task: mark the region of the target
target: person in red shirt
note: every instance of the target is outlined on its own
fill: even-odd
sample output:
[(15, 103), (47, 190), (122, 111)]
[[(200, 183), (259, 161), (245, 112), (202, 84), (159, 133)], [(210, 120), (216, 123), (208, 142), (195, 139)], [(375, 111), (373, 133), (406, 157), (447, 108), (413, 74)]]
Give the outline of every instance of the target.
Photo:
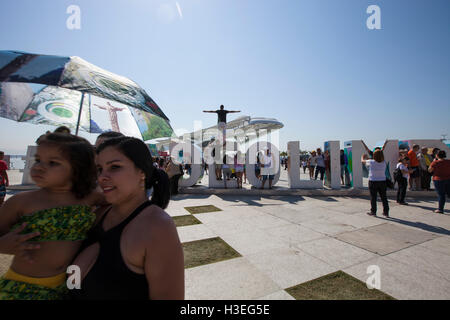
[(409, 167), (413, 170), (411, 174), (410, 175), (409, 183), (410, 187), (410, 190), (421, 190), (420, 166), (420, 165), (419, 161), (417, 157), (417, 153), (418, 153), (420, 148), (419, 145), (413, 145), (413, 148), (409, 151), (407, 155), (410, 160)]
[(9, 186), (9, 179), (6, 170), (8, 170), (8, 168), (7, 163), (3, 160), (4, 158), (4, 152), (0, 150), (0, 207), (3, 203), (6, 195), (6, 187)]
[(433, 181), (438, 197), (439, 208), (433, 212), (440, 213), (444, 213), (444, 207), (446, 199), (446, 195), (450, 198), (450, 160), (446, 159), (446, 154), (444, 150), (440, 150), (437, 155), (436, 159), (431, 163), (429, 168), (429, 172), (433, 174)]

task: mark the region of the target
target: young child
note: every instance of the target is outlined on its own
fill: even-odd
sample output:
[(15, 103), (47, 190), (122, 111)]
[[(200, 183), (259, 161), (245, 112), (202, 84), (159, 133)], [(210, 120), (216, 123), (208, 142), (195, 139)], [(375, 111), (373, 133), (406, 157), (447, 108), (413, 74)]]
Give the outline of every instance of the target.
[(15, 255), (10, 268), (0, 280), (0, 299), (62, 299), (67, 291), (66, 280), (66, 270), (73, 260), (87, 232), (93, 225), (96, 217), (91, 208), (96, 200), (93, 191), (96, 185), (96, 169), (94, 159), (94, 149), (87, 140), (70, 134), (50, 133), (40, 137), (37, 141), (37, 151), (30, 175), (40, 189), (20, 193), (7, 200), (0, 209), (0, 253)]

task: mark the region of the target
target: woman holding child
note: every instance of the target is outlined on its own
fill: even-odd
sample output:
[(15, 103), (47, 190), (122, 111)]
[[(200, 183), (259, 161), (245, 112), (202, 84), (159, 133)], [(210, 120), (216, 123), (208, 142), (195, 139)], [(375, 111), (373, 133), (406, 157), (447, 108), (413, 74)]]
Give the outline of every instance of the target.
[[(184, 270), (183, 253), (173, 220), (163, 209), (167, 207), (169, 196), (168, 178), (166, 174), (152, 165), (149, 151), (143, 142), (135, 138), (123, 137), (109, 139), (96, 148), (98, 178), (95, 173), (93, 148), (85, 139), (70, 135), (52, 133), (39, 138), (35, 164), (32, 170), (32, 177), (40, 189), (15, 195), (7, 200), (0, 210), (0, 253), (15, 254), (11, 268), (0, 280), (0, 299), (62, 299), (67, 297), (66, 270), (69, 265), (78, 265), (81, 272), (81, 289), (71, 289), (69, 296), (75, 299), (184, 299)], [(96, 178), (108, 205), (100, 208), (94, 214)], [(153, 188), (152, 200), (148, 201), (147, 190)]]

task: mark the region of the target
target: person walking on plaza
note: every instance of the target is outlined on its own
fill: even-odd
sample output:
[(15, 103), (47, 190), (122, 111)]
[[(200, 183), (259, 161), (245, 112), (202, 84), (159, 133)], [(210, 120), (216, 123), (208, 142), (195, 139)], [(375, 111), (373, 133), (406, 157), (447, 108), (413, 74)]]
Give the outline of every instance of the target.
[(6, 189), (9, 185), (9, 178), (7, 172), (8, 168), (7, 164), (4, 160), (4, 152), (0, 150), (0, 207), (3, 203), (6, 195)]
[(409, 176), (412, 171), (412, 170), (408, 168), (408, 164), (409, 158), (407, 157), (401, 156), (398, 163), (396, 167), (396, 169), (400, 170), (400, 171), (402, 175), (397, 178), (396, 180), (398, 184), (397, 197), (397, 203), (401, 205), (408, 205), (405, 201), (406, 194)]
[(421, 189), (420, 184), (421, 186), (420, 171), (420, 166), (419, 161), (417, 157), (417, 154), (420, 148), (418, 144), (414, 145), (412, 149), (408, 151), (408, 156), (410, 163), (410, 168), (412, 172), (409, 179), (410, 190), (417, 191)]
[(311, 155), (308, 161), (309, 163), (309, 169), (310, 179), (312, 180), (314, 178), (314, 174), (317, 162), (317, 158), (316, 151), (313, 150), (311, 153)]
[(264, 189), (264, 186), (267, 179), (269, 180), (269, 189), (273, 188), (272, 187), (272, 182), (274, 178), (274, 167), (275, 163), (273, 155), (268, 147), (266, 150), (266, 154), (262, 155), (261, 167), (262, 185), (261, 189)]
[(231, 180), (230, 179), (232, 172), (230, 166), (230, 164), (228, 164), (227, 156), (225, 155), (224, 154), (223, 159), (222, 170), (223, 174), (224, 188), (227, 188), (227, 180)]
[(429, 171), (428, 173), (428, 169), (430, 165), (433, 160), (429, 154), (428, 153), (428, 148), (424, 147), (421, 150), (421, 152), (418, 157), (419, 162), (420, 166), (421, 182), (421, 188), (425, 190), (430, 190), (430, 186), (432, 174)]
[(387, 188), (386, 181), (386, 163), (384, 159), (383, 151), (379, 150), (375, 150), (373, 153), (373, 159), (369, 160), (366, 154), (363, 154), (361, 160), (364, 165), (368, 166), (369, 172), (369, 187), (371, 202), (371, 211), (366, 214), (372, 216), (376, 216), (377, 208), (377, 194), (381, 194), (380, 195), (383, 205), (383, 214), (385, 217), (389, 217), (389, 206), (387, 197), (386, 192)]
[(348, 168), (348, 160), (347, 156), (344, 151), (344, 150), (341, 149), (340, 152), (340, 161), (341, 175), (341, 179), (342, 185), (350, 186), (350, 178)]
[(330, 168), (331, 162), (329, 152), (330, 151), (326, 150), (323, 155), (324, 156), (325, 170), (325, 176), (324, 181), (325, 179), (325, 185), (329, 187), (331, 186), (331, 166)]
[(244, 170), (244, 163), (245, 159), (240, 151), (238, 151), (234, 158), (234, 166), (236, 174), (237, 181), (238, 187), (242, 189), (242, 178)]
[(317, 148), (316, 151), (317, 151), (315, 175), (315, 179), (316, 181), (319, 173), (320, 173), (320, 180), (323, 180), (326, 167), (325, 163), (325, 159), (320, 148)]
[(181, 165), (176, 165), (173, 161), (172, 157), (169, 157), (168, 163), (166, 165), (165, 171), (167, 174), (169, 179), (170, 185), (170, 194), (173, 195), (177, 195), (178, 193), (178, 186), (179, 180), (183, 175), (183, 170)]
[(433, 174), (433, 181), (435, 188), (438, 195), (438, 209), (433, 212), (440, 213), (444, 213), (444, 207), (446, 200), (446, 195), (450, 198), (450, 160), (446, 159), (446, 155), (445, 151), (441, 150), (437, 154), (436, 158), (430, 165), (429, 172)]

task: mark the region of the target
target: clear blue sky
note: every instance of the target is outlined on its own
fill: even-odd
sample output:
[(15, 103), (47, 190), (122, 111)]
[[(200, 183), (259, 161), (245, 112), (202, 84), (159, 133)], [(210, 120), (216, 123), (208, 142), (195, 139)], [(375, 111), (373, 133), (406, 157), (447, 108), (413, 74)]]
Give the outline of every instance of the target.
[[(280, 132), (283, 151), (290, 140), (301, 140), (301, 149), (320, 147), (327, 140), (364, 139), (369, 147), (384, 138), (401, 139), (415, 138), (439, 139), (443, 133), (450, 135), (450, 0), (347, 0), (343, 1), (333, 0), (132, 0), (2, 0), (0, 6), (0, 49), (80, 57), (103, 68), (132, 79), (144, 88), (170, 119), (174, 129), (192, 130), (194, 120), (202, 120), (205, 127), (217, 123), (215, 115), (201, 113), (206, 108), (217, 108), (220, 104), (241, 110), (243, 115), (275, 117), (286, 125)], [(24, 153), (27, 145), (48, 128), (14, 122), (0, 118), (0, 148), (9, 153)], [(81, 7), (81, 30), (66, 29), (67, 7), (73, 3)], [(381, 8), (381, 30), (370, 30), (366, 27), (367, 7), (373, 4)], [(84, 135), (92, 141), (96, 135)], [(232, 120), (241, 114), (229, 116)]]

